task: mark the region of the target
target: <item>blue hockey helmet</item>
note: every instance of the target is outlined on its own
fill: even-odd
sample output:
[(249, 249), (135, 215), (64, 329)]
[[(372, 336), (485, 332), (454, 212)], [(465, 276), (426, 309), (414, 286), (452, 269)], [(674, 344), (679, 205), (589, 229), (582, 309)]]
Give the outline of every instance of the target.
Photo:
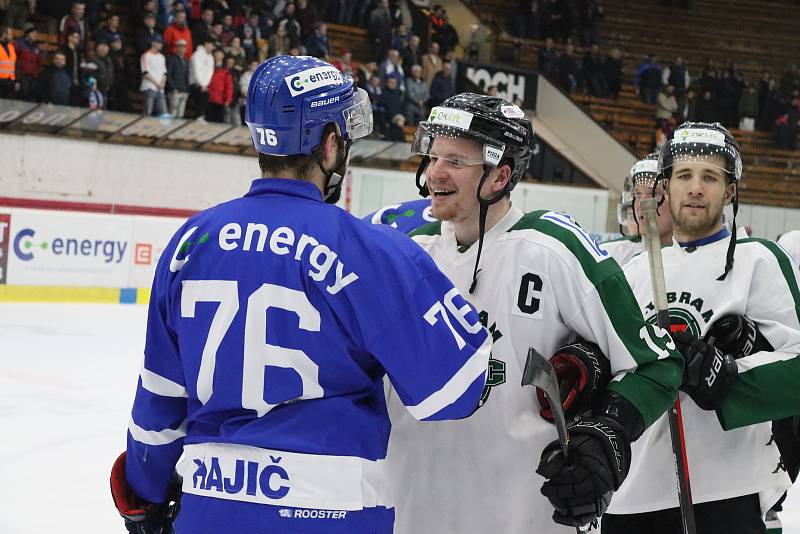
[(257, 152), (273, 156), (312, 155), (321, 142), (322, 132), (327, 124), (334, 123), (338, 125), (340, 134), (346, 143), (368, 135), (372, 132), (371, 106), (367, 92), (357, 87), (350, 76), (344, 74), (328, 63), (310, 56), (276, 56), (264, 62), (256, 69), (249, 83), (246, 106), (245, 121), (249, 129)]

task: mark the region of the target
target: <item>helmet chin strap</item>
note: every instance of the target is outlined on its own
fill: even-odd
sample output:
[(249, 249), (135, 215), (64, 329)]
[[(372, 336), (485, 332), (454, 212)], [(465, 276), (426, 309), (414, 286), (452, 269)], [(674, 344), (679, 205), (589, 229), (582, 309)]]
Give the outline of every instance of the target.
[(511, 183), (510, 177), (505, 187), (494, 196), (487, 199), (481, 196), (481, 191), (484, 184), (492, 169), (488, 164), (484, 164), (483, 169), (483, 173), (478, 185), (477, 196), (479, 203), (479, 239), (478, 250), (475, 263), (472, 282), (469, 289), (469, 293), (472, 294), (476, 288), (477, 284), (477, 277), (480, 270), (479, 265), (486, 227), (486, 221), (489, 207), (502, 199), (506, 194)]
[(733, 209), (733, 218), (731, 228), (731, 235), (726, 254), (726, 260), (725, 269), (722, 275), (717, 278), (718, 281), (723, 281), (732, 269), (734, 264), (734, 257), (737, 235), (736, 218), (738, 211), (738, 185), (734, 180), (734, 190), (732, 199)]
[(326, 178), (323, 195), (325, 202), (331, 204), (335, 204), (340, 199), (344, 175), (346, 174), (348, 157), (352, 142), (351, 140), (345, 140), (344, 149), (342, 156), (337, 162), (334, 168), (328, 171), (324, 167), (321, 149), (321, 145), (317, 146), (312, 152), (313, 157), (317, 163), (320, 170)]
[(422, 180), (421, 178), (424, 171), (427, 167), (430, 161), (430, 157), (428, 155), (424, 155), (417, 170), (416, 177), (416, 185), (418, 189), (420, 195), (424, 198), (430, 196), (430, 192), (428, 187), (426, 181)]

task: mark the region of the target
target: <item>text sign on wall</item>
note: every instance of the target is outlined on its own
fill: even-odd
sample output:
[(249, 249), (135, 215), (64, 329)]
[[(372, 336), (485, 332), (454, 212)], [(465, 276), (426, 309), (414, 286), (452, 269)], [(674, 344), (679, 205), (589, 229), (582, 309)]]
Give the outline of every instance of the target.
[(509, 68), (500, 68), (490, 65), (459, 61), (457, 66), (456, 87), (457, 93), (466, 91), (480, 93), (485, 93), (490, 86), (496, 86), (500, 97), (513, 101), (518, 98), (523, 101), (525, 109), (535, 110), (536, 102), (538, 77), (535, 72)]

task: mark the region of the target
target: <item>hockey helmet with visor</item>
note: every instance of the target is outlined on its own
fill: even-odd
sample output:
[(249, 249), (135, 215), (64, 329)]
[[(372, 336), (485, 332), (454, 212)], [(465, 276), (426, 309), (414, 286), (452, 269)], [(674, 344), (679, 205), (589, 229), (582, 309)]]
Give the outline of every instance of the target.
[[(327, 180), (325, 196), (326, 200), (340, 189), (348, 158), (350, 146), (355, 139), (367, 136), (372, 132), (373, 124), (370, 100), (366, 91), (357, 87), (350, 76), (342, 73), (333, 66), (317, 58), (306, 56), (277, 56), (262, 63), (253, 74), (248, 89), (245, 119), (257, 152), (272, 156), (310, 155), (314, 157)], [(338, 134), (345, 144), (345, 152), (333, 170), (325, 170), (322, 163), (321, 145), (323, 130), (329, 124), (336, 124)]]
[(738, 144), (730, 132), (719, 123), (693, 122), (685, 122), (678, 127), (662, 148), (659, 155), (658, 174), (659, 179), (668, 182), (679, 165), (704, 165), (722, 171), (726, 177), (726, 182), (733, 185), (733, 195), (731, 201), (733, 208), (733, 217), (730, 230), (731, 234), (726, 259), (725, 270), (717, 280), (724, 280), (733, 267), (736, 242), (736, 218), (738, 211), (738, 185), (742, 177), (742, 161)]
[[(479, 226), (478, 249), (469, 293), (473, 293), (476, 286), (489, 206), (496, 203), (512, 191), (527, 170), (532, 154), (533, 128), (531, 122), (521, 108), (506, 99), (472, 93), (460, 93), (447, 99), (439, 106), (433, 108), (427, 120), (420, 123), (411, 146), (411, 151), (423, 156), (416, 174), (416, 184), (421, 195), (426, 198), (430, 193), (423, 175), (432, 159), (444, 159), (457, 168), (482, 165), (482, 173), (477, 186), (477, 198), (479, 202)], [(448, 154), (437, 154), (434, 146), (436, 138), (449, 139), (464, 139), (473, 141), (481, 147), (480, 158), (469, 160), (458, 159)], [(511, 171), (506, 185), (492, 197), (486, 198), (481, 195), (485, 181), (494, 168), (506, 163), (510, 165)]]
[[(419, 123), (411, 148), (412, 152), (423, 156), (417, 175), (417, 186), (422, 196), (428, 196), (429, 192), (422, 176), (432, 158), (444, 159), (457, 167), (483, 165), (485, 175), (503, 162), (511, 163), (512, 171), (507, 186), (497, 198), (512, 190), (526, 172), (532, 153), (531, 147), (533, 134), (531, 123), (522, 109), (505, 99), (472, 93), (462, 93), (446, 99), (440, 106), (433, 107), (427, 120)], [(465, 139), (476, 142), (481, 148), (481, 157), (467, 160), (452, 158), (435, 152), (434, 145), (435, 138), (454, 139)], [(482, 202), (494, 203), (495, 199), (482, 199)]]

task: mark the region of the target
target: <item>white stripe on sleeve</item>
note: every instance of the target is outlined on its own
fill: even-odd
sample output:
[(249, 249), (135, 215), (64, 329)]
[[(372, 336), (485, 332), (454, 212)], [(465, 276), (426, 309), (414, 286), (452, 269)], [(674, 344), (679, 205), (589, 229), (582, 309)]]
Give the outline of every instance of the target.
[(408, 411), (418, 420), (422, 420), (435, 414), (444, 408), (455, 402), (480, 375), (488, 371), (488, 364), (492, 343), (491, 336), (487, 336), (484, 342), (451, 379), (438, 390), (417, 405), (407, 407)]
[(755, 368), (781, 361), (785, 361), (800, 357), (799, 355), (783, 352), (768, 352), (762, 351), (752, 355), (742, 358), (736, 360), (737, 367), (739, 373), (744, 373)]
[(143, 367), (140, 374), (143, 388), (150, 392), (160, 396), (182, 398), (188, 398), (187, 390), (185, 386), (163, 377)]
[(131, 416), (128, 429), (134, 439), (138, 442), (148, 445), (166, 445), (186, 436), (187, 432), (187, 419), (183, 421), (178, 429), (167, 429), (159, 431), (145, 430), (138, 426)]

